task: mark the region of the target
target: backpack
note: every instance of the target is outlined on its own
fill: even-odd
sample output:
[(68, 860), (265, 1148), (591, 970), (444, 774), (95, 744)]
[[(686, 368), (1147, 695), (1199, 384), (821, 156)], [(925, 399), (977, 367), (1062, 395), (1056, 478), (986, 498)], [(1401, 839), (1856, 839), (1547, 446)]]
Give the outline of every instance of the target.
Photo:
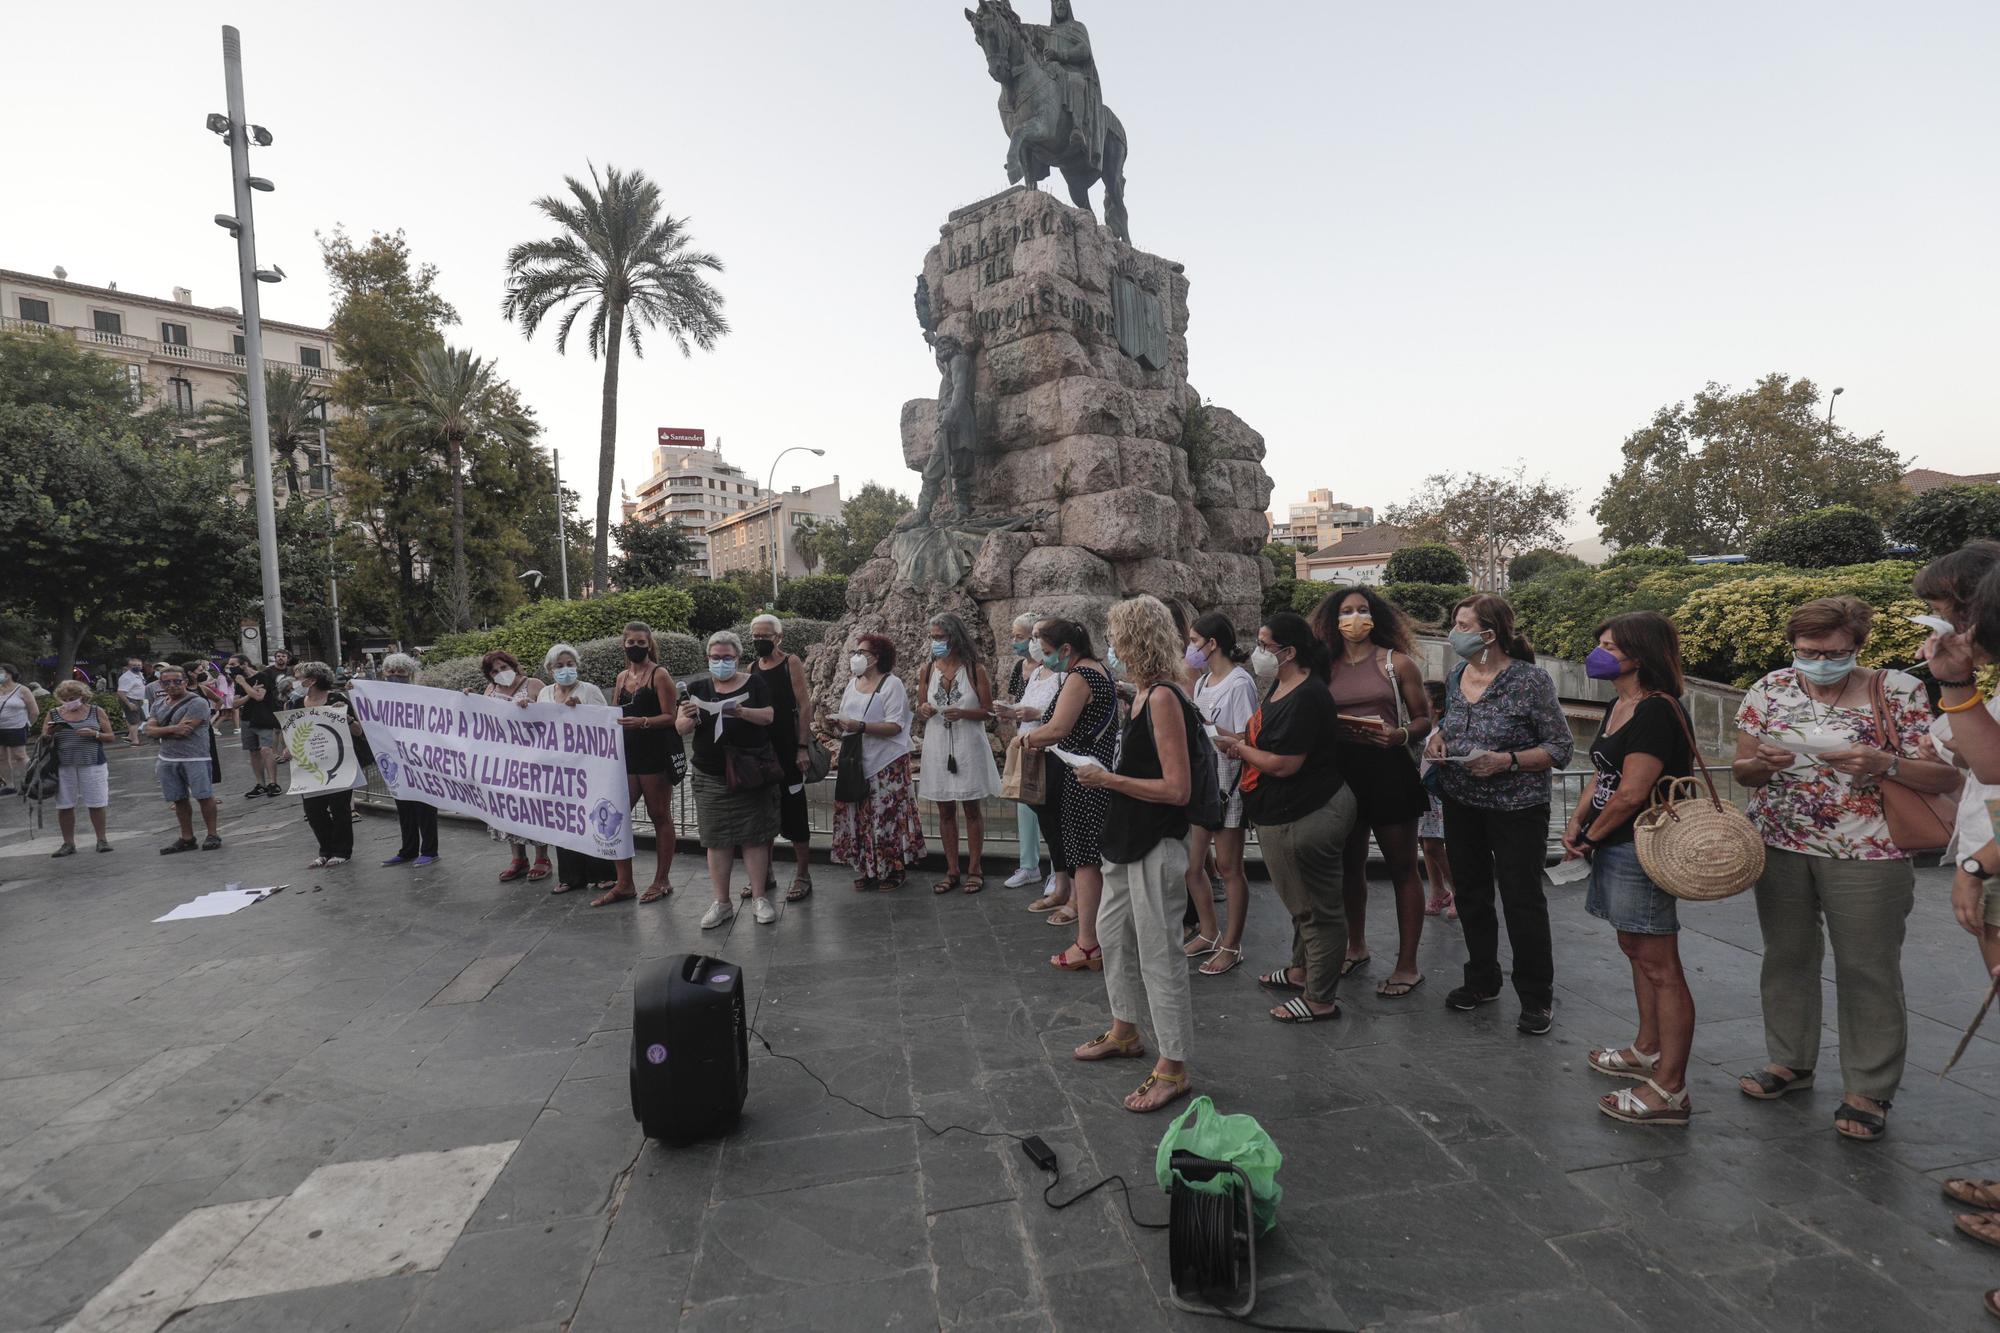
[(1190, 772), (1190, 792), (1183, 812), (1191, 825), (1214, 831), (1223, 827), (1224, 806), (1219, 779), (1219, 756), (1199, 713), (1177, 687), (1170, 686), (1179, 702), (1188, 730), (1188, 749)]
[(33, 803), (35, 824), (39, 827), (42, 822), (41, 806), (44, 802), (54, 800), (59, 792), (59, 764), (56, 746), (52, 739), (44, 737), (29, 760), (18, 788), (24, 802)]

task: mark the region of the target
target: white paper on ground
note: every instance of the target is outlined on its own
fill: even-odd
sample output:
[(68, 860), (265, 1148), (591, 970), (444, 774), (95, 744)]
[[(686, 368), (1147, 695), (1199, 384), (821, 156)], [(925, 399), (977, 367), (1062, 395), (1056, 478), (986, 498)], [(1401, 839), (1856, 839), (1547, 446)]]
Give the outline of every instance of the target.
[(1579, 857), (1547, 867), (1546, 872), (1548, 879), (1555, 884), (1566, 884), (1589, 878), (1592, 872), (1591, 863), (1586, 859)]
[(249, 889), (227, 889), (202, 895), (187, 903), (182, 904), (163, 916), (153, 919), (155, 923), (217, 916), (231, 914), (277, 892), (275, 886)]
[(1075, 768), (1097, 767), (1102, 768), (1102, 763), (1089, 755), (1070, 752), (1058, 747), (1052, 747), (1050, 752), (1067, 764)]

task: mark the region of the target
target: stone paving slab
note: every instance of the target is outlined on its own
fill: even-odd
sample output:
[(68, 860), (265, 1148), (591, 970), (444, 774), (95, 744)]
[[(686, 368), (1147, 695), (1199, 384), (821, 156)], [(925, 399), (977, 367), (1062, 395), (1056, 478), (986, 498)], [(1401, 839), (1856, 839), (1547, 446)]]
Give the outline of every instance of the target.
[[(394, 824), (365, 818), (352, 866), (316, 872), (297, 802), (224, 800), (224, 851), (158, 858), (169, 821), (152, 794), (149, 755), (114, 757), (113, 855), (47, 860), (54, 839), (0, 830), (0, 1326), (35, 1330), (165, 1321), (180, 1330), (1052, 1329), (1216, 1328), (1168, 1305), (1164, 1237), (1134, 1225), (1115, 1185), (1056, 1213), (1038, 1197), (1049, 1182), (1009, 1140), (886, 1120), (827, 1096), (812, 1075), (874, 1112), (1045, 1138), (1062, 1158), (1057, 1199), (1116, 1171), (1141, 1219), (1165, 1216), (1150, 1170), (1163, 1119), (1132, 1117), (1116, 1104), (1143, 1069), (1072, 1062), (1068, 1049), (1105, 1025), (1102, 979), (1054, 973), (1044, 961), (1066, 938), (1024, 910), (1029, 892), (852, 894), (840, 867), (818, 866), (819, 891), (771, 926), (698, 931), (706, 880), (694, 857), (678, 858), (667, 903), (591, 910), (581, 897), (495, 881), (506, 854), (473, 828), (447, 826), (438, 866), (384, 870)], [(1223, 978), (1196, 977), (1196, 1082), (1224, 1108), (1259, 1115), (1286, 1153), (1280, 1227), (1260, 1242), (1261, 1319), (1386, 1330), (1877, 1329), (1979, 1328), (1978, 1292), (2000, 1283), (2000, 1260), (1955, 1233), (1937, 1184), (1947, 1174), (2000, 1175), (2000, 1029), (1981, 1035), (1948, 1081), (1936, 1077), (1983, 990), (1972, 942), (1949, 919), (1944, 872), (1925, 870), (1909, 932), (1910, 1070), (1882, 1145), (1842, 1143), (1830, 1129), (1835, 1083), (1773, 1105), (1740, 1098), (1732, 1077), (1762, 1057), (1756, 919), (1747, 898), (1686, 910), (1683, 950), (1701, 1019), (1691, 1072), (1697, 1116), (1685, 1133), (1620, 1126), (1597, 1114), (1587, 1048), (1631, 1037), (1630, 968), (1574, 890), (1552, 890), (1560, 1007), (1547, 1040), (1516, 1034), (1512, 999), (1467, 1016), (1442, 1009), (1461, 957), (1456, 925), (1428, 920), (1420, 957), (1430, 981), (1405, 1002), (1373, 995), (1394, 944), (1386, 886), (1370, 902), (1375, 962), (1350, 979), (1342, 1021), (1295, 1031), (1267, 1021), (1255, 974), (1282, 960), (1288, 926), (1267, 885), (1255, 885), (1245, 965)], [(285, 1207), (317, 1172), (375, 1163), (381, 1199), (335, 1212), (382, 1216), (417, 1173), (392, 1165), (488, 1144), (512, 1144), (429, 1268), (208, 1302), (176, 1236)], [(675, 1149), (643, 1141), (626, 1105), (631, 971), (639, 962), (683, 951), (713, 952), (744, 967), (755, 1028), (786, 1061), (752, 1043), (751, 1097), (735, 1134)], [(226, 919), (153, 925), (162, 910), (228, 882), (290, 884), (285, 892)], [(310, 1264), (279, 1247), (258, 1266), (312, 1281)], [(1830, 981), (1821, 1067), (1838, 1068)]]

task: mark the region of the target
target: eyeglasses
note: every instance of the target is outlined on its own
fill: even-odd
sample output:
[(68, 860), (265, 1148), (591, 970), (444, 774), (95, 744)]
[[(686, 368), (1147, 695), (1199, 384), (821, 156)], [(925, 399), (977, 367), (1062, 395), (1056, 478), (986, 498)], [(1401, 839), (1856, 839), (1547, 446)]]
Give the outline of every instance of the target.
[(1857, 650), (1853, 648), (1841, 649), (1812, 649), (1794, 648), (1794, 654), (1796, 658), (1809, 661), (1837, 661), (1853, 655)]

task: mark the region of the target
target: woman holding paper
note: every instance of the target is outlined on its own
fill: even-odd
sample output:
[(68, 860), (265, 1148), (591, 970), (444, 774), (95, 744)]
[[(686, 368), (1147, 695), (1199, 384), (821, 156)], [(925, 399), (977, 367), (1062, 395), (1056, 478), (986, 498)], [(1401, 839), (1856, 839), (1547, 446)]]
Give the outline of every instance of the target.
[(754, 920), (760, 925), (774, 922), (778, 913), (767, 891), (771, 849), (780, 829), (779, 786), (782, 779), (768, 733), (775, 716), (766, 682), (753, 671), (745, 670), (745, 653), (739, 636), (724, 629), (709, 636), (707, 647), (708, 677), (689, 684), (676, 724), (679, 734), (692, 740), (692, 774), (701, 843), (705, 851), (714, 900), (701, 919), (702, 930), (728, 923), (735, 913), (729, 894), (729, 873), (739, 850), (752, 886)]
[(1416, 963), (1424, 916), (1424, 893), (1419, 873), (1418, 824), (1430, 802), (1408, 746), (1431, 730), (1430, 706), (1407, 623), (1398, 609), (1369, 587), (1353, 586), (1330, 595), (1313, 611), (1312, 626), (1333, 657), (1329, 684), (1341, 725), (1340, 765), (1358, 801), (1357, 825), (1344, 850), (1344, 903), (1348, 936), (1343, 972), (1350, 972), (1370, 960), (1366, 931), (1368, 833), (1372, 833), (1389, 871), (1397, 908), (1399, 947), (1396, 969), (1375, 988), (1383, 998), (1405, 998), (1425, 980)]
[(825, 730), (843, 737), (837, 793), (852, 781), (848, 765), (859, 765), (865, 793), (860, 800), (836, 800), (831, 858), (853, 871), (855, 891), (894, 891), (903, 885), (907, 868), (924, 857), (925, 844), (911, 776), (909, 706), (906, 688), (894, 672), (896, 653), (894, 642), (881, 634), (859, 634), (848, 656), (849, 678), (836, 713), (825, 720)]
[[(511, 654), (501, 649), (487, 652), (482, 659), (482, 671), (488, 683), (483, 692), (486, 697), (505, 699), (525, 708), (539, 697), (542, 687), (540, 680), (521, 671), (519, 661)], [(499, 875), (500, 882), (512, 882), (525, 878), (532, 882), (547, 878), (552, 871), (548, 844), (534, 843), (535, 859), (531, 868), (526, 855), (529, 841), (518, 835), (505, 833), (489, 826), (489, 835), (507, 843), (512, 851), (511, 865)]]
[(1550, 676), (1536, 664), (1532, 646), (1516, 627), (1511, 604), (1494, 594), (1474, 594), (1455, 607), (1449, 643), (1462, 662), (1448, 676), (1446, 710), (1426, 749), (1441, 789), (1448, 858), (1468, 955), (1463, 983), (1446, 996), (1447, 1007), (1465, 1012), (1499, 999), (1503, 978), (1498, 952), (1502, 912), (1513, 954), (1513, 984), (1522, 1006), (1516, 1030), (1528, 1035), (1545, 1035), (1553, 1026), (1553, 958), (1547, 903), (1542, 885), (1550, 814), (1551, 772), (1569, 762), (1574, 743)]
[(1053, 751), (1058, 762), (1049, 774), (1057, 827), (1050, 835), (1055, 868), (1072, 876), (1073, 904), (1048, 917), (1053, 925), (1077, 924), (1077, 941), (1049, 959), (1052, 966), (1063, 971), (1102, 970), (1102, 957), (1097, 935), (1097, 915), (1102, 889), (1101, 840), (1109, 804), (1108, 792), (1082, 786), (1075, 775), (1079, 764), (1111, 767), (1115, 750), (1116, 693), (1108, 673), (1094, 655), (1089, 630), (1075, 621), (1056, 618), (1045, 621), (1037, 628), (1038, 649), (1045, 664), (1065, 677), (1044, 718), (1019, 742), (1030, 755)]
[[(317, 839), (318, 856), (308, 864), (314, 868), (342, 866), (353, 857), (352, 788), (303, 797), (304, 814)], [(345, 694), (335, 689), (334, 671), (326, 662), (305, 662), (294, 668), (295, 676), (307, 685), (300, 707), (309, 708), (338, 707), (348, 710), (348, 728), (357, 752), (356, 774), (374, 760)]]
[(962, 892), (969, 895), (983, 891), (984, 799), (999, 793), (1001, 782), (983, 724), (992, 716), (992, 685), (962, 618), (945, 612), (928, 624), (928, 656), (919, 674), (917, 716), (922, 720), (920, 796), (938, 806), (941, 844), (946, 864), (945, 878), (932, 886), (935, 895), (961, 889), (957, 815), (963, 807), (967, 833)]
[(1793, 611), (1786, 627), (1794, 664), (1769, 673), (1747, 691), (1736, 719), (1740, 734), (1732, 770), (1740, 783), (1757, 791), (1748, 810), (1767, 844), (1765, 870), (1754, 889), (1764, 950), (1761, 988), (1769, 1063), (1738, 1081), (1743, 1094), (1766, 1101), (1812, 1085), (1821, 1034), (1821, 967), (1828, 936), (1833, 946), (1844, 1099), (1834, 1112), (1836, 1132), (1856, 1141), (1878, 1141), (1904, 1069), (1909, 1027), (1900, 966), (1906, 919), (1914, 904), (1914, 876), (1907, 853), (1889, 836), (1882, 783), (1893, 782), (1926, 794), (1955, 791), (1960, 778), (1948, 762), (1918, 757), (1931, 723), (1927, 700), (1919, 681), (1901, 672), (1860, 667), (1857, 660), (1872, 627), (1873, 607), (1853, 596), (1811, 600)]
[(1177, 687), (1186, 670), (1184, 632), (1177, 631), (1164, 604), (1143, 594), (1113, 606), (1108, 615), (1110, 643), (1134, 689), (1133, 712), (1117, 748), (1115, 768), (1079, 767), (1075, 778), (1084, 789), (1108, 793), (1108, 816), (1101, 845), (1104, 887), (1098, 918), (1112, 1018), (1110, 1029), (1074, 1050), (1076, 1060), (1142, 1057), (1145, 1053), (1137, 1023), (1142, 1004), (1150, 1015), (1160, 1056), (1145, 1081), (1123, 1100), (1128, 1111), (1155, 1112), (1190, 1092), (1185, 1062), (1193, 1028), (1186, 964), (1175, 929), (1184, 897), (1192, 753), (1201, 719)]

